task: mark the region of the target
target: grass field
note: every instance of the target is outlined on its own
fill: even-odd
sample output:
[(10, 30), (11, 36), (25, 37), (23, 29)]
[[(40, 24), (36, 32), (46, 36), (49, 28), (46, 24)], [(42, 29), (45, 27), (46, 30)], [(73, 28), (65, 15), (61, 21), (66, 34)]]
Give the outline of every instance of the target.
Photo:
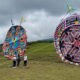
[(20, 68), (16, 68), (14, 69), (9, 67), (12, 63), (12, 61), (11, 60), (7, 60), (7, 59), (1, 56), (0, 61), (0, 80), (80, 80), (80, 66), (71, 65), (66, 63), (63, 63), (60, 59), (56, 53), (54, 46), (53, 48), (53, 43), (45, 42), (41, 43), (35, 43), (34, 45), (34, 43), (30, 45), (28, 45), (26, 52), (26, 53), (28, 57), (28, 65), (27, 69), (26, 67), (23, 67), (23, 61), (21, 61), (21, 63)]

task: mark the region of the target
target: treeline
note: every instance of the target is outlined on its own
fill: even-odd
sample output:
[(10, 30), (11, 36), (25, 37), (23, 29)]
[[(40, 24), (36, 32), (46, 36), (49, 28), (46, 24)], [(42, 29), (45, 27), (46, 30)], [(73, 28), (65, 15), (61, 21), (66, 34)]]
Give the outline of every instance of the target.
[(38, 43), (52, 43), (54, 41), (35, 41), (33, 42), (28, 42), (27, 45), (37, 44)]
[(0, 52), (2, 52), (2, 48), (3, 44), (0, 44)]

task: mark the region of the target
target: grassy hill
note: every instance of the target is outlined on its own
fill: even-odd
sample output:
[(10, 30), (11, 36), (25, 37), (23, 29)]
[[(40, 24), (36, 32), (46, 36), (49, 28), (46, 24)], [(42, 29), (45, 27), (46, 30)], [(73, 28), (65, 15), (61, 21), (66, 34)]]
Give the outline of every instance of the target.
[(20, 68), (16, 68), (14, 69), (9, 67), (12, 63), (12, 61), (10, 60), (5, 59), (7, 58), (1, 57), (0, 60), (0, 80), (79, 80), (80, 78), (80, 66), (71, 65), (66, 63), (63, 63), (60, 59), (56, 53), (55, 49), (53, 45), (53, 42), (36, 42), (34, 43), (28, 43), (28, 47), (27, 48), (26, 53), (28, 57), (28, 65), (27, 69), (26, 67), (23, 67), (23, 59), (21, 62)]

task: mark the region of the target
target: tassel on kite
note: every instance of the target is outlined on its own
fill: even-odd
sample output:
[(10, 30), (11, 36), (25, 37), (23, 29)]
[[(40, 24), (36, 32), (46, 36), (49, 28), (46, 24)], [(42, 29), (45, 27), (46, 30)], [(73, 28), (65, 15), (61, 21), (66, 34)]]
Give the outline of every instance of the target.
[(12, 18), (11, 20), (11, 24), (14, 25), (13, 22)]
[(27, 21), (23, 18), (25, 17), (21, 17), (21, 19), (20, 26), (22, 22), (26, 22)]
[(70, 6), (69, 7), (68, 0), (66, 4), (67, 4), (68, 11), (71, 13), (75, 11), (77, 9), (75, 9)]

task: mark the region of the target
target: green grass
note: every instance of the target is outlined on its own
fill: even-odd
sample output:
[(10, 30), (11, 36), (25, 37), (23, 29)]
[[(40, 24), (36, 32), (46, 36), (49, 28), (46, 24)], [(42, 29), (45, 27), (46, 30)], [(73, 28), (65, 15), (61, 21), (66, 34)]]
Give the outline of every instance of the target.
[(12, 61), (10, 60), (8, 60), (2, 56), (1, 55), (0, 62), (0, 80), (79, 80), (80, 78), (80, 66), (71, 65), (66, 63), (63, 63), (60, 59), (56, 53), (54, 46), (53, 48), (53, 43), (45, 42), (43, 43), (37, 43), (29, 45), (28, 46), (26, 52), (26, 53), (28, 57), (28, 67), (29, 68), (23, 67), (23, 61), (21, 61), (21, 63), (20, 68), (13, 69), (8, 66), (12, 64)]

